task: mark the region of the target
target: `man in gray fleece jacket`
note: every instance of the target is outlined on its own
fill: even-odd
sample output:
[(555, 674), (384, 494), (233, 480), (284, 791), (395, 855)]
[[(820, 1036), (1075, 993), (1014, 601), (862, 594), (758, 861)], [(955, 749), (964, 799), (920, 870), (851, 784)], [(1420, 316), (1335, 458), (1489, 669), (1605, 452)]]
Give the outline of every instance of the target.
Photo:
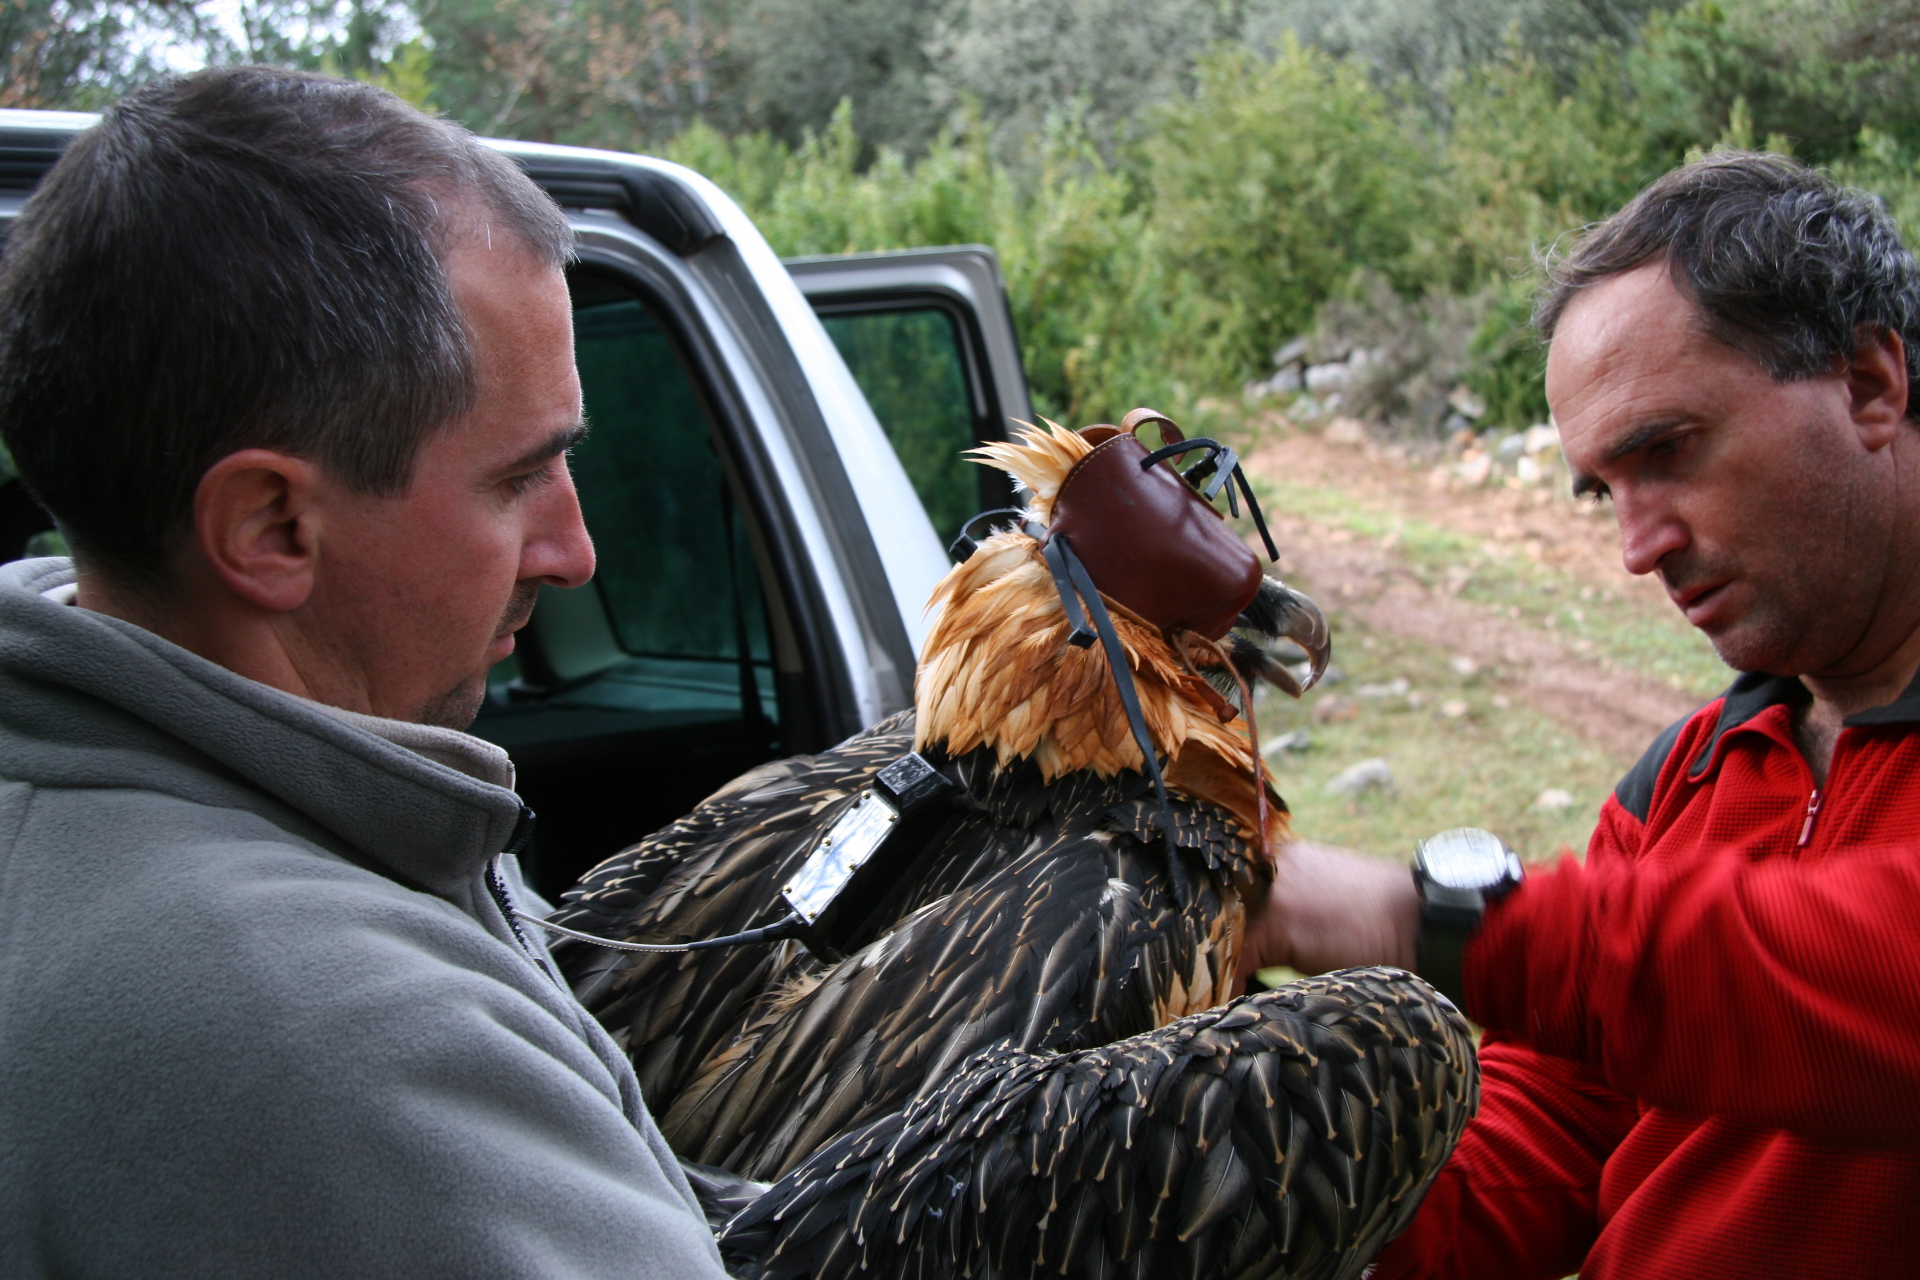
[(515, 169), (449, 125), (364, 85), (242, 67), (144, 89), (76, 143), (27, 207), (0, 268), (0, 435), (76, 555), (0, 566), (0, 1205), (0, 1277), (719, 1277), (725, 1273), (687, 1185), (646, 1111), (626, 1058), (580, 1008), (511, 916), (528, 825), (503, 753), (461, 732), (540, 585), (578, 586), (593, 567), (563, 451), (582, 432), (563, 265), (572, 240), (559, 211)]

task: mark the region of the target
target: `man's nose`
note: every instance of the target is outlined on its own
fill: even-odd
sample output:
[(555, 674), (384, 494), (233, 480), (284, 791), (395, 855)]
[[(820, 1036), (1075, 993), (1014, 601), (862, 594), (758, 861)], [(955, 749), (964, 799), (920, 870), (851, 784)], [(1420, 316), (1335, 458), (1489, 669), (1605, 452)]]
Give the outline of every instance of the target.
[(1686, 525), (1673, 511), (1662, 504), (1651, 504), (1634, 500), (1622, 502), (1616, 493), (1615, 509), (1619, 527), (1622, 562), (1628, 572), (1637, 576), (1653, 572), (1666, 558), (1685, 547), (1690, 540)]
[(547, 488), (538, 526), (529, 531), (529, 539), (523, 554), (522, 580), (537, 580), (556, 587), (571, 588), (583, 585), (591, 578), (596, 566), (595, 550), (586, 527), (571, 474), (563, 474), (562, 481)]

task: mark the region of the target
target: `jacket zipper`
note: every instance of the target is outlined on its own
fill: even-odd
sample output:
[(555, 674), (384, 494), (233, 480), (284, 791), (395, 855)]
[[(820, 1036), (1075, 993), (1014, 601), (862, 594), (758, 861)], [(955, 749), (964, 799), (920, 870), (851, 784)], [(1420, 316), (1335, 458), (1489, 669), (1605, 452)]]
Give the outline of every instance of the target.
[[(499, 877), (497, 859), (489, 861), (486, 869), (485, 880), (489, 893), (522, 949), (539, 965), (539, 958), (533, 951), (514, 913), (511, 901), (503, 881)], [(502, 854), (520, 855), (530, 843), (535, 817), (533, 811), (523, 804), (516, 825)]]
[(499, 877), (496, 863), (490, 861), (487, 866), (485, 879), (489, 891), (497, 907), (522, 949), (532, 958), (532, 950), (513, 912), (511, 902), (504, 884)]
[(1808, 845), (1814, 829), (1816, 818), (1821, 806), (1822, 797), (1820, 789), (1816, 787), (1811, 791), (1805, 812), (1803, 826), (1796, 845), (1797, 848), (1803, 848)]

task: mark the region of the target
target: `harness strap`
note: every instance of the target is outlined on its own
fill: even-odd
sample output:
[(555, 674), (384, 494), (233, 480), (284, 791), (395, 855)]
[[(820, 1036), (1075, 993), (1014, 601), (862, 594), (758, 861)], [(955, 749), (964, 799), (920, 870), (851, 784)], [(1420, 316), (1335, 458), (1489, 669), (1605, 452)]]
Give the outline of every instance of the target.
[(791, 913), (785, 918), (770, 925), (730, 935), (682, 944), (650, 944), (616, 941), (567, 927), (515, 909), (512, 914), (520, 920), (561, 936), (611, 950), (634, 953), (680, 953), (774, 941), (798, 936), (805, 930), (806, 922), (798, 913)]
[(1210, 450), (1209, 456), (1181, 475), (1191, 483), (1197, 477), (1212, 476), (1212, 480), (1200, 493), (1211, 502), (1224, 486), (1227, 492), (1230, 512), (1237, 517), (1239, 513), (1234, 495), (1236, 486), (1246, 502), (1249, 512), (1271, 561), (1278, 561), (1278, 551), (1235, 451), (1211, 438), (1197, 437), (1168, 444), (1147, 454), (1140, 462), (1143, 471), (1162, 461), (1202, 448)]
[[(1072, 554), (1064, 535), (1057, 535), (1045, 541), (1043, 553), (1070, 628), (1068, 643), (1077, 648), (1089, 648), (1095, 639), (1095, 633), (1089, 629), (1077, 587), (1085, 579), (1090, 606), (1100, 611), (1099, 616), (1105, 618), (1104, 607), (1077, 557)], [(1130, 676), (1122, 691), (1123, 702), (1128, 697), (1131, 684)], [(1079, 569), (1077, 577), (1071, 572)]]
[[(1056, 534), (1048, 541), (1047, 553), (1051, 564), (1059, 547), (1058, 555), (1093, 619), (1134, 738), (1143, 756), (1144, 768), (1151, 780), (1162, 815), (1163, 834), (1170, 863), (1177, 863), (1173, 817), (1160, 763), (1146, 725), (1127, 656), (1098, 590), (1064, 535)], [(1070, 596), (1063, 593), (1063, 606), (1068, 607), (1070, 621), (1077, 608), (1070, 603)]]

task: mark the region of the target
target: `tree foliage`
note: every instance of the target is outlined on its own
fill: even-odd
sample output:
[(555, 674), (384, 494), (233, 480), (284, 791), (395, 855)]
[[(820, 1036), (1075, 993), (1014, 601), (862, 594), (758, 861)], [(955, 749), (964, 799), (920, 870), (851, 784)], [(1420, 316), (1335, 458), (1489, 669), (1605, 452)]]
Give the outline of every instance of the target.
[(1323, 347), (1389, 346), (1401, 354), (1375, 407), (1416, 429), (1437, 428), (1449, 385), (1468, 383), (1498, 422), (1519, 426), (1544, 413), (1539, 353), (1526, 327), (1538, 251), (1618, 206), (1649, 179), (1691, 154), (1720, 145), (1790, 151), (1882, 196), (1911, 233), (1920, 227), (1920, 0), (1455, 0), (1169, 0), (1150, 6), (1111, 0), (223, 0), (0, 0), (0, 103), (27, 106), (95, 105), (196, 48), (202, 61), (260, 60), (359, 74), (487, 133), (666, 153), (711, 176), (742, 202), (782, 253), (816, 253), (983, 241), (1000, 251), (1038, 404), (1065, 419), (1109, 416), (1135, 402), (1178, 408), (1267, 372), (1270, 351), (1307, 332)]
[(1128, 0), (960, 0), (942, 15), (929, 42), (934, 102), (950, 106), (970, 102), (1005, 134), (1018, 138), (1044, 127), (1049, 117), (1069, 108), (1102, 141), (1131, 138), (1145, 122), (1146, 108), (1191, 90), (1197, 64), (1213, 45), (1238, 35), (1232, 15), (1213, 0), (1163, 0), (1151, 5)]
[(1193, 97), (1163, 109), (1144, 152), (1151, 177), (1152, 216), (1171, 267), (1211, 302), (1205, 322), (1184, 343), (1201, 367), (1223, 373), (1257, 367), (1276, 338), (1308, 327), (1317, 308), (1365, 265), (1402, 290), (1412, 290), (1444, 268), (1450, 220), (1435, 221), (1436, 156), (1427, 138), (1395, 113), (1359, 67), (1287, 39), (1271, 61), (1242, 48), (1230, 48), (1203, 62)]
[(700, 119), (712, 96), (713, 65), (727, 43), (724, 31), (703, 19), (699, 5), (685, 0), (567, 0), (550, 4), (498, 4), (490, 0), (424, 0), (419, 10), (421, 29), (431, 45), (436, 105), (483, 133), (542, 141), (633, 148), (679, 131)]
[(930, 66), (926, 50), (937, 11), (931, 0), (772, 0), (745, 0), (732, 27), (743, 73), (735, 114), (793, 144), (827, 127), (840, 103), (850, 103), (855, 130), (865, 144), (915, 148), (925, 144), (938, 127), (937, 113), (928, 94)]
[(174, 43), (196, 44), (204, 40), (209, 23), (194, 5), (183, 0), (0, 0), (0, 107), (94, 109), (162, 69), (154, 55), (156, 48)]

